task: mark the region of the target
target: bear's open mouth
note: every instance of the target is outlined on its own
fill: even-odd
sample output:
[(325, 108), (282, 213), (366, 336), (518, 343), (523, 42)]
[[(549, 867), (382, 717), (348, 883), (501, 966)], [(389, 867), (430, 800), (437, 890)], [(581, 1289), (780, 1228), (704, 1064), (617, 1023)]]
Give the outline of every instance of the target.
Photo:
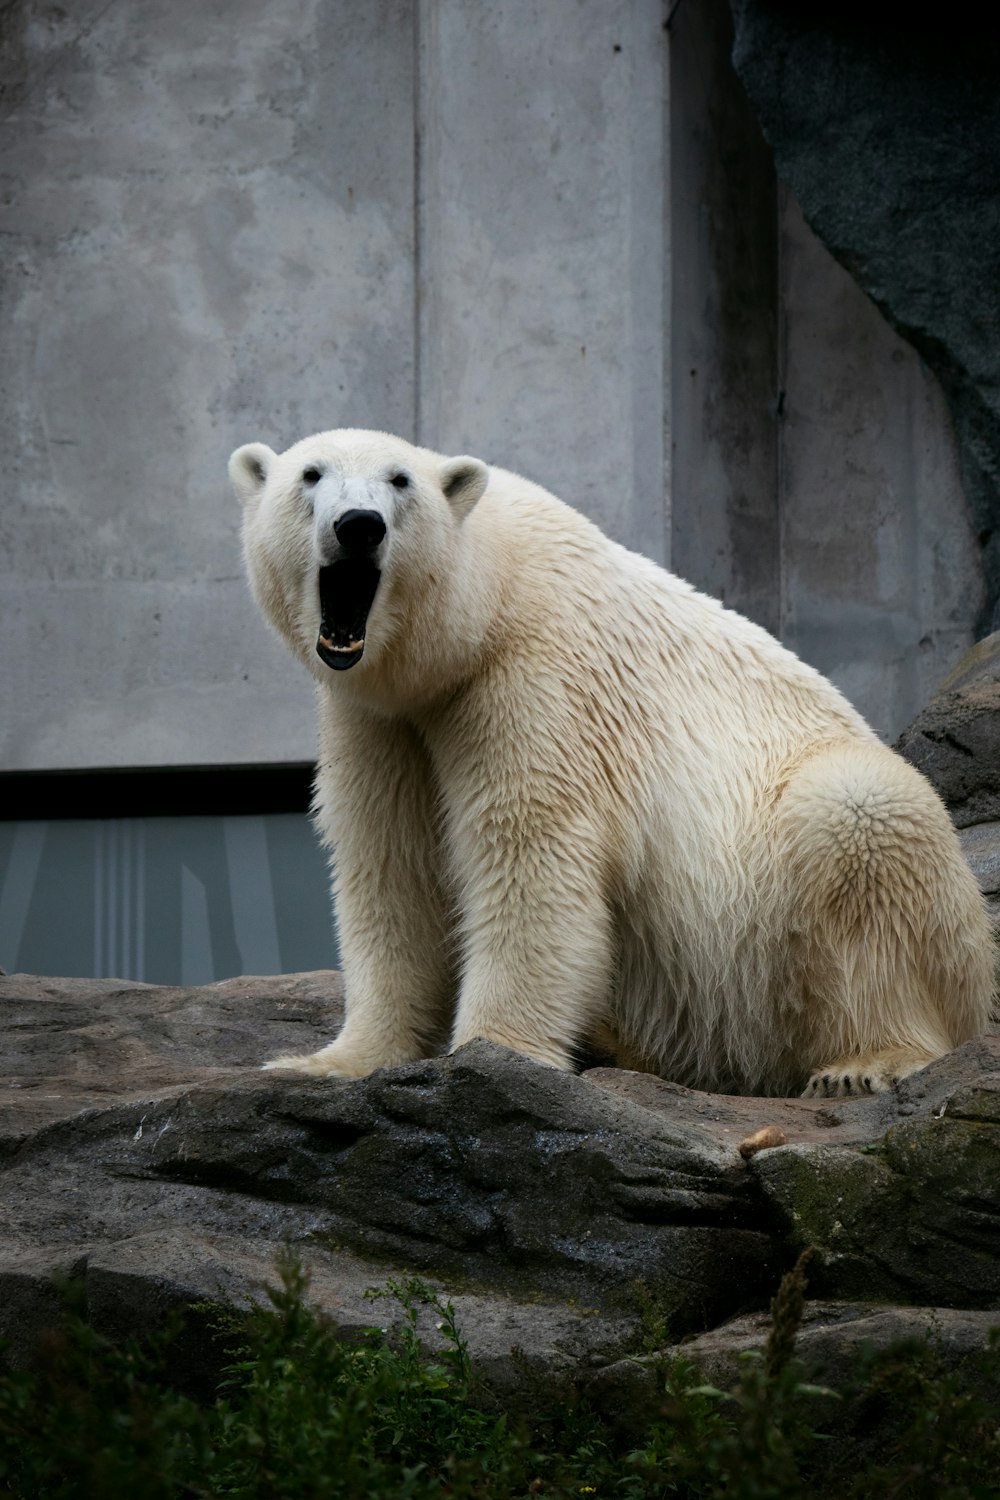
[(320, 628), (316, 650), (323, 662), (334, 670), (345, 670), (355, 665), (363, 656), (367, 619), (380, 581), (380, 571), (370, 557), (345, 556), (319, 570)]

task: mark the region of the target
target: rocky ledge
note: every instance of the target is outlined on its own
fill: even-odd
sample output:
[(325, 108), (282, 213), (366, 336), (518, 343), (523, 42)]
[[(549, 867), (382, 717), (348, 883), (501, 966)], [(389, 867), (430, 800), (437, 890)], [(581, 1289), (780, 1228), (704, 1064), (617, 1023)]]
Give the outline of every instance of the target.
[(0, 1329), (16, 1362), (29, 1359), (36, 1334), (52, 1317), (59, 1274), (81, 1280), (93, 1323), (115, 1336), (152, 1327), (174, 1306), (260, 1295), (282, 1246), (291, 1244), (311, 1273), (311, 1295), (350, 1333), (386, 1318), (363, 1294), (394, 1276), (415, 1274), (452, 1296), (474, 1360), (499, 1387), (513, 1389), (527, 1363), (610, 1402), (634, 1399), (653, 1307), (661, 1343), (679, 1342), (711, 1367), (762, 1340), (760, 1313), (802, 1246), (815, 1245), (802, 1347), (828, 1366), (833, 1348), (928, 1326), (956, 1359), (1000, 1319), (1000, 1036), (974, 1040), (885, 1095), (847, 1101), (736, 1098), (703, 1094), (644, 1075), (597, 1067), (577, 1076), (555, 1072), (488, 1042), (351, 1083), (259, 1071), (268, 1055), (320, 1045), (337, 1026), (342, 999), (338, 974), (235, 979), (199, 989), (15, 976), (0, 979), (3, 1049), (0, 1089), (0, 1186), (6, 1230), (0, 1250)]

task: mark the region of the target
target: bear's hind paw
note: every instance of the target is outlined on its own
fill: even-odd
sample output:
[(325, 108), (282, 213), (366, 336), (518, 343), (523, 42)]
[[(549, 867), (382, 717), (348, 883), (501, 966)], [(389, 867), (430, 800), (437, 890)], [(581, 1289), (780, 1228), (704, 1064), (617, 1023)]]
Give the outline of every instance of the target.
[(901, 1047), (862, 1057), (848, 1057), (812, 1071), (801, 1097), (808, 1098), (851, 1098), (891, 1091), (901, 1079), (926, 1066), (939, 1054)]
[(890, 1090), (896, 1082), (895, 1078), (887, 1076), (877, 1069), (869, 1069), (863, 1065), (819, 1069), (811, 1075), (801, 1097), (809, 1099), (818, 1098), (848, 1098), (865, 1096)]

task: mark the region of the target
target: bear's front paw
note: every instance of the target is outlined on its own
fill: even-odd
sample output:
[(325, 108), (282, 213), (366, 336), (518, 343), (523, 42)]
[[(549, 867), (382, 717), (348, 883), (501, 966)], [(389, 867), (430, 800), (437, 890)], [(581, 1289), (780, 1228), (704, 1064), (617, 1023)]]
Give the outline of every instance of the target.
[(282, 1055), (263, 1064), (261, 1070), (285, 1070), (294, 1071), (316, 1077), (327, 1077), (358, 1078), (366, 1076), (373, 1070), (373, 1065), (364, 1063), (337, 1048), (334, 1043), (312, 1054), (294, 1055)]

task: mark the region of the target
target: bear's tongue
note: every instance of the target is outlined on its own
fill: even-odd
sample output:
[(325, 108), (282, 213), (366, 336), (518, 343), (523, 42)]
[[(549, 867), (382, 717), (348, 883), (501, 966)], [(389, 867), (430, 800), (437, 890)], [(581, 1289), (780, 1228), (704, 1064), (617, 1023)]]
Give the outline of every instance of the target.
[(334, 670), (345, 670), (355, 665), (363, 654), (367, 618), (380, 580), (380, 571), (370, 557), (344, 557), (319, 570), (320, 628), (316, 650), (323, 662)]

